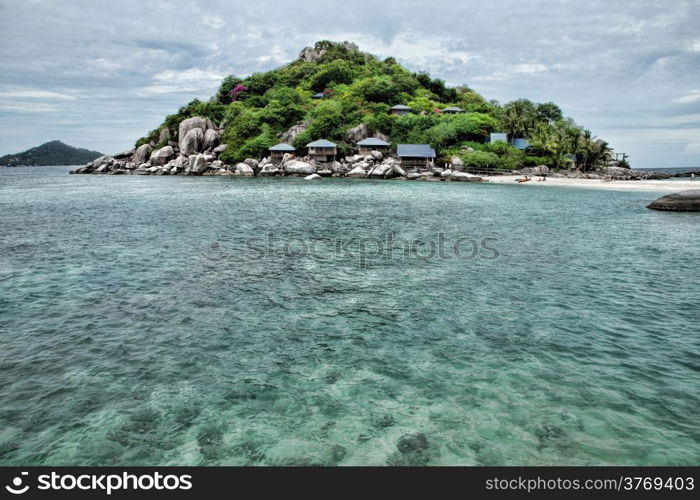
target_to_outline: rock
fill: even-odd
[[[219,155],[224,152],[227,146],[227,144],[220,144],[212,150],[212,153]]]
[[[406,173],[404,169],[398,163],[394,163],[392,166],[392,170],[393,170],[395,176],[406,178]]]
[[[293,155],[290,153],[285,153],[282,158],[282,165],[293,158]]]
[[[254,171],[250,166],[245,163],[237,163],[234,168],[236,169],[234,171],[235,175],[244,176],[254,176],[255,172]]]
[[[464,169],[464,164],[462,160],[458,157],[456,156],[452,156],[450,161],[452,168],[452,170],[460,170],[460,171]]]
[[[480,182],[484,180],[482,178],[475,175],[464,172],[453,172],[448,178],[453,181],[472,182]]]
[[[418,433],[414,434],[406,434],[399,439],[397,446],[398,450],[403,454],[414,453],[419,452],[428,448],[428,442],[426,436],[422,433]]]
[[[100,173],[104,173],[108,172],[109,168],[110,167],[106,164],[102,164],[101,166],[97,167],[97,169],[95,169],[95,172]]]
[[[322,177],[328,177],[332,176],[333,172],[333,171],[327,169],[325,170],[321,170],[317,172],[318,175]]]
[[[536,175],[548,174],[549,173],[549,169],[547,166],[543,165],[538,165],[532,169],[532,173]]]
[[[366,123],[362,123],[354,127],[347,130],[346,137],[347,142],[356,143],[370,136],[369,126]]]
[[[257,160],[250,158],[245,158],[244,163],[251,167],[256,172],[259,168],[259,163]]]
[[[204,156],[200,154],[195,157],[193,162],[190,157],[190,167],[191,171],[198,174],[202,174],[204,172],[208,169],[208,164],[207,166]]]
[[[304,121],[292,126],[283,133],[280,138],[281,142],[289,144],[292,144],[298,135],[306,130],[310,122]]]
[[[258,175],[265,176],[269,176],[278,175],[281,173],[278,167],[273,164],[266,164],[264,165],[263,165]]]
[[[416,180],[422,177],[420,173],[410,173],[406,175],[407,180]]]
[[[180,141],[179,145],[181,153],[186,155],[190,155],[202,152],[203,151],[204,133],[201,128],[193,128],[185,134]]]
[[[202,149],[205,151],[210,150],[214,148],[218,145],[220,137],[218,131],[211,129],[207,129],[204,134],[203,138],[203,142]]]
[[[165,144],[169,141],[170,137],[170,131],[167,127],[162,129],[161,130],[159,135],[158,144]]]
[[[135,152],[134,148],[129,150],[126,150],[119,153],[113,155],[113,158],[118,159],[125,159],[131,157]]]
[[[211,167],[216,169],[220,169],[223,168],[223,162],[220,160],[216,160],[211,163]]]
[[[204,157],[206,162],[209,163],[213,162],[216,158],[216,156],[212,154],[210,154],[204,153]]]
[[[174,166],[178,168],[183,168],[183,169],[189,166],[189,161],[187,156],[180,154],[175,160]]]
[[[143,144],[137,148],[132,159],[132,163],[139,164],[144,163],[150,156],[153,149],[149,144]]]
[[[196,116],[181,121],[179,125],[178,132],[178,138],[181,145],[183,138],[192,130],[195,129],[201,129],[203,134],[209,128],[215,128],[208,126],[211,122],[202,117]]]
[[[364,169],[360,166],[356,166],[349,172],[347,174],[348,177],[363,178],[367,177],[367,174]]]
[[[175,153],[172,147],[168,145],[154,151],[151,155],[150,160],[151,164],[156,166],[165,165],[169,160],[175,156]]]
[[[152,166],[147,169],[147,171],[151,174],[153,174],[159,171],[160,170],[159,167],[155,166]]]
[[[657,210],[678,211],[700,211],[700,189],[694,189],[673,193],[659,198],[650,204],[648,208]]]
[[[308,62],[315,62],[320,58],[320,54],[311,47],[305,47],[299,54],[299,59]]]
[[[290,160],[284,163],[284,171],[288,174],[299,174],[308,175],[316,172],[316,168],[309,163],[297,160]]]
[[[383,163],[378,165],[369,172],[368,176],[372,178],[385,178],[389,174],[393,174],[392,165]]]
[[[444,178],[448,178],[452,176],[453,172],[452,170],[448,169],[446,169],[439,175]]]
[[[315,173],[304,177],[304,180],[316,180],[321,179],[321,176],[319,174]]]
[[[383,155],[381,152],[372,150],[374,151],[371,151],[371,154],[374,159],[380,161],[383,159]]]

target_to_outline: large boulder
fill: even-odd
[[[273,176],[278,175],[281,173],[278,167],[275,165],[271,163],[267,163],[262,166],[262,167],[258,175],[265,176]]]
[[[460,172],[452,171],[451,176],[450,174],[449,179],[453,181],[470,182],[480,182],[484,180],[482,178],[475,175],[464,172]]]
[[[168,145],[161,148],[155,151],[151,155],[150,160],[152,165],[159,166],[165,165],[165,164],[176,155],[172,147]]]
[[[208,126],[211,122],[202,117],[196,116],[181,121],[178,128],[178,139],[180,143],[190,130],[200,128],[203,133],[209,128],[214,128]]]
[[[235,175],[244,176],[252,176],[255,174],[254,170],[250,166],[245,163],[237,163],[234,168],[234,171]]]
[[[306,47],[299,53],[299,59],[308,62],[315,62],[320,58],[320,54],[314,48],[310,47]]]
[[[207,129],[204,134],[203,139],[203,144],[202,149],[205,151],[214,149],[218,145],[220,137],[219,133],[213,129]]]
[[[113,155],[113,158],[118,159],[125,159],[133,156],[135,152],[134,148],[129,150],[126,150],[119,153]]]
[[[162,129],[161,130],[159,135],[158,144],[163,144],[167,143],[170,139],[170,131],[167,127]]]
[[[203,151],[204,133],[201,128],[192,128],[181,138],[179,145],[181,153],[188,155],[199,153]]]
[[[288,174],[299,174],[308,175],[316,172],[316,168],[309,163],[297,160],[288,160],[284,165],[284,171]]]
[[[217,146],[211,152],[215,154],[218,155],[219,155],[224,152],[227,146],[227,144],[221,144]]]
[[[549,173],[549,169],[550,168],[545,165],[538,165],[532,169],[532,173],[536,175],[540,175],[547,174]]]
[[[400,177],[406,177],[406,173],[404,169],[397,163],[392,164],[392,169],[395,176]]]
[[[209,168],[203,155],[200,154],[195,157],[194,162],[192,162],[190,167],[192,172],[199,174],[203,173]]]
[[[367,177],[367,174],[364,169],[360,166],[356,166],[349,172],[347,174],[348,177],[363,178]]]
[[[387,178],[393,176],[392,164],[382,163],[373,168],[369,173],[368,177],[375,178]]]
[[[140,164],[146,162],[150,156],[153,149],[149,144],[143,144],[137,148],[132,159],[132,163]]]
[[[281,142],[289,144],[292,144],[298,135],[306,130],[310,122],[304,121],[292,126],[284,132],[282,134],[280,138]]]
[[[673,193],[659,198],[650,204],[648,208],[657,210],[678,211],[700,211],[700,189],[694,189]]]

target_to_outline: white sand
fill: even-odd
[[[643,180],[633,181],[621,180],[605,181],[594,179],[583,179],[561,178],[548,176],[546,181],[540,182],[538,176],[533,176],[529,182],[521,183],[516,182],[515,179],[524,177],[521,175],[516,176],[487,176],[482,177],[493,183],[513,184],[518,185],[525,189],[534,186],[550,186],[569,187],[588,188],[612,190],[635,190],[644,191],[675,192],[690,189],[700,189],[700,179],[694,181],[688,180]]]

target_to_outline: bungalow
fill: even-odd
[[[334,161],[337,153],[336,144],[324,139],[320,139],[306,145],[310,157],[317,161],[321,162]]]
[[[278,163],[282,161],[284,154],[289,153],[293,153],[297,150],[292,146],[285,143],[280,143],[276,145],[269,148],[270,156],[272,163]]]
[[[426,144],[397,144],[397,154],[401,160],[401,166],[409,168],[425,167],[429,167],[433,165],[433,161],[436,156],[435,150]]]
[[[407,106],[402,104],[398,104],[390,108],[390,114],[395,115],[405,115],[411,112],[411,108]]]
[[[377,151],[384,152],[388,151],[390,145],[387,142],[375,137],[370,137],[362,140],[357,143],[359,150],[359,154],[364,155],[370,154],[373,151]]]
[[[450,106],[443,109],[443,113],[454,114],[463,112],[465,111],[461,108],[456,106]]]

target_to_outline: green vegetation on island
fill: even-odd
[[[77,165],[84,164],[94,160],[102,155],[102,153],[81,148],[77,148],[67,145],[60,141],[55,140],[43,144],[20,153],[7,155],[0,157],[0,166],[44,166]]]
[[[269,147],[283,140],[289,140],[296,148],[302,148],[311,141],[324,138],[337,143],[339,155],[349,154],[353,147],[348,131],[364,123],[370,134],[384,136],[392,143],[429,143],[438,153],[437,165],[457,155],[467,167],[510,169],[539,165],[555,168],[577,168],[585,172],[609,163],[612,154],[608,144],[563,115],[561,109],[554,103],[534,103],[524,98],[504,104],[487,100],[467,86],[449,87],[440,79],[407,70],[391,57],[382,60],[358,50],[355,44],[320,41],[312,48],[306,48],[294,62],[264,73],[255,73],[245,78],[229,76],[224,79],[216,95],[206,102],[195,99],[174,114],[167,116],[162,125],[137,141],[136,147],[151,142],[157,149],[177,135],[179,122],[194,116],[206,117],[223,128],[222,142],[228,146],[219,158],[228,164],[266,155]],[[390,113],[390,108],[398,104],[408,105],[411,112],[400,116]],[[491,132],[507,133],[507,141],[488,141]],[[518,138],[524,138],[531,146],[526,149],[514,147],[511,143]],[[442,111],[449,106],[459,107],[462,112],[449,114]]]

